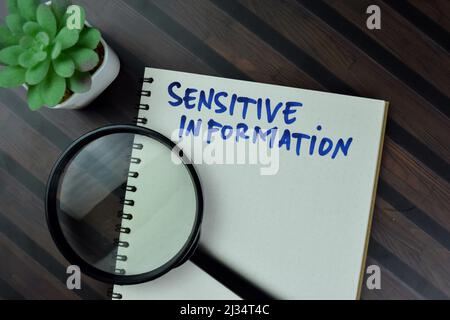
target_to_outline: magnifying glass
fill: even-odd
[[[63,153],[52,170],[47,187],[46,198],[46,213],[49,230],[59,250],[71,264],[79,266],[84,273],[100,281],[122,285],[146,282],[159,277],[188,260],[195,250],[198,243],[203,212],[203,198],[199,179],[189,160],[173,142],[161,134],[143,127],[124,125],[115,125],[101,128],[82,136]]]

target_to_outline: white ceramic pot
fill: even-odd
[[[68,99],[62,103],[51,108],[53,109],[80,109],[85,107],[88,105],[106,89],[114,80],[117,76],[120,70],[120,62],[116,54],[107,44],[102,38],[101,42],[104,48],[104,59],[101,65],[92,76],[92,85],[90,90],[84,93],[75,93]]]

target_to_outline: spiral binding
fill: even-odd
[[[128,248],[129,247],[129,243],[125,241],[122,241],[117,238],[115,239],[114,240],[114,245],[116,245],[118,247]]]
[[[141,163],[141,159],[133,157],[131,157],[130,160],[131,163],[135,164],[139,164]]]
[[[119,211],[118,216],[119,218],[127,220],[131,220],[133,219],[133,215],[128,213],[124,213],[123,211]]]
[[[122,227],[119,223],[117,226],[116,224],[116,228],[115,231],[120,233],[129,234],[131,233],[131,229],[127,227]]]
[[[145,125],[148,123],[148,119],[144,117],[140,116],[138,116],[133,119],[135,124],[138,125]],[[140,102],[136,107],[139,111],[143,110],[146,111],[150,110],[150,106],[149,104]],[[150,90],[143,89],[138,92],[138,96],[145,97],[151,97],[151,93],[152,94]],[[141,82],[141,84],[147,83],[149,84],[153,83],[154,79],[152,78],[142,78],[140,82]]]
[[[131,178],[136,178],[140,175],[139,174],[138,172],[134,172],[130,171],[128,174],[128,177]]]
[[[140,110],[148,111],[150,108],[151,107],[147,104],[140,104],[142,103],[138,104],[137,109]]]
[[[114,292],[113,289],[114,288],[109,288],[111,289],[108,289],[107,293],[107,297],[114,299],[120,299],[118,300],[122,299],[122,294]]]
[[[133,220],[133,214],[129,213],[126,208],[132,208],[135,204],[135,200],[124,198],[119,199],[121,204],[122,204],[124,209],[118,212],[117,216],[122,220]],[[120,223],[115,226],[115,231],[119,234],[129,234],[133,231],[128,227],[124,226]],[[116,247],[127,248],[130,246],[130,242],[120,240],[120,236],[115,238],[113,243]],[[137,187],[133,185],[132,186],[129,181],[121,187],[128,193],[133,193],[137,192]],[[107,296],[113,299],[122,299],[122,294],[113,291],[113,287],[107,291]],[[138,125],[144,125],[148,122],[147,118],[138,116],[134,118],[134,122]],[[130,156],[129,160],[131,164],[139,165],[142,161],[141,159],[135,156]],[[116,254],[114,257],[116,261],[128,261],[128,256],[123,254]],[[128,171],[127,175],[129,179],[135,179],[139,177],[139,173],[136,171]],[[137,109],[147,111],[151,108],[149,104],[141,103],[137,105]],[[133,143],[132,148],[135,150],[143,150],[144,145],[140,143]],[[122,268],[115,268],[115,274],[120,275],[126,275],[126,270]],[[148,97],[151,97],[151,92],[147,90],[140,91],[140,95]],[[143,83],[152,83],[154,78],[145,78],[140,81]]]
[[[137,187],[133,186],[126,185],[125,188],[126,191],[131,192],[135,192],[137,191]]]
[[[135,143],[134,143],[132,148],[138,150],[142,150],[143,148],[143,144]]]
[[[116,260],[121,261],[127,261],[128,257],[125,255],[116,255]]]
[[[135,120],[136,124],[140,125],[144,125],[147,124],[148,121],[147,118],[139,117],[134,117],[134,122]]]

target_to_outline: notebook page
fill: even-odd
[[[357,299],[365,255],[383,139],[387,105],[384,101],[271,85],[148,68],[144,76],[155,79],[153,83],[143,85],[152,92],[151,97],[143,97],[141,102],[150,104],[150,111],[142,111],[140,116],[148,118],[147,126],[176,141],[176,131],[185,130],[193,120],[191,130],[201,120],[201,127],[207,127],[212,120],[218,138],[209,144],[199,136],[204,149],[220,141],[220,128],[229,127],[234,135],[243,124],[250,128],[279,128],[274,150],[280,151],[276,175],[261,175],[261,165],[246,164],[194,164],[201,180],[204,196],[204,219],[200,243],[219,259],[275,297],[285,299]],[[215,108],[198,110],[199,94],[203,91],[205,105],[212,88],[215,93],[226,92],[218,100],[225,108],[231,108],[233,96],[271,101],[271,110],[262,109],[258,115],[254,103],[245,116],[235,101],[235,112],[216,112]],[[285,104],[290,101],[303,104],[297,111],[273,118],[274,108],[280,102]],[[204,152],[199,155],[185,149],[185,153],[196,162],[201,162]],[[290,144],[288,149],[286,136],[282,145],[281,135],[286,129],[298,135],[289,135]],[[313,135],[317,140],[315,148],[311,147]],[[299,149],[299,136],[303,139]],[[327,150],[330,143],[335,148]]]
[[[210,276],[191,262],[189,261],[181,266],[171,271],[162,277],[146,283],[128,286],[115,286],[114,291],[120,293],[125,300],[208,300],[212,299],[229,300],[239,300],[240,298],[219,282]]]

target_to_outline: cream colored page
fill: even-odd
[[[219,282],[210,276],[191,262],[189,261],[183,265],[173,270],[164,276],[153,281],[141,284],[128,286],[115,286],[114,290],[122,295],[124,300],[209,300],[213,299],[230,300],[239,300],[239,297]]]
[[[169,106],[168,85],[174,81],[180,82],[182,87],[179,92],[188,87],[208,91],[213,88],[248,97],[269,97],[274,101],[302,101],[303,107],[297,114],[298,120],[289,126],[290,131],[305,132],[333,137],[354,137],[351,148],[347,157],[300,156],[294,152],[281,149],[278,174],[270,176],[260,176],[260,166],[250,165],[196,165],[204,192],[204,218],[201,241],[202,245],[232,268],[277,298],[294,299],[354,299],[357,295],[360,272],[365,249],[365,241],[371,208],[371,202],[377,167],[380,138],[383,133],[383,120],[386,109],[384,101],[339,95],[299,89],[147,68],[145,76],[154,78],[153,84],[146,84],[153,95],[142,100],[150,105],[150,111],[141,113],[148,118],[148,127],[170,137],[180,125],[180,119],[184,114],[189,119],[201,119],[205,122],[212,118],[217,122],[234,126],[243,120],[237,116],[218,114],[205,110],[200,113],[196,110]],[[244,122],[250,126],[259,125],[266,129],[268,124],[250,114]],[[272,125],[282,128],[288,127],[278,118]],[[319,133],[316,128],[319,124],[323,127]]]

